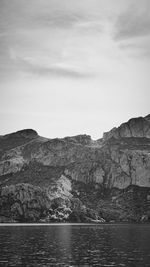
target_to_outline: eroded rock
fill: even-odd
[[[136,201],[141,197],[143,205],[141,209],[143,213],[134,206],[132,212],[124,203],[124,195],[133,205],[135,192],[130,190],[124,193],[127,188],[138,186],[142,192],[143,188],[150,188],[150,115],[144,117],[134,118],[104,134],[103,139],[93,141],[89,135],[80,135],[71,137],[50,139],[41,137],[33,130],[28,129],[4,136],[0,136],[0,178],[1,194],[0,201],[1,205],[0,212],[3,217],[9,217],[9,211],[14,220],[22,220],[37,221],[45,218],[49,221],[53,220],[66,221],[66,220],[89,221],[113,220],[126,221],[139,220],[145,215],[144,211],[149,205],[149,192],[147,192],[147,196],[138,194]],[[114,189],[121,193],[121,199],[117,195],[109,196]],[[123,213],[121,211],[122,207]]]

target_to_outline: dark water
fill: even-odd
[[[52,225],[48,226],[0,226],[0,266],[63,266],[113,266],[117,267],[122,266],[141,267],[150,266],[150,225]]]

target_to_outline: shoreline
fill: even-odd
[[[121,226],[130,225],[149,225],[150,227],[150,223],[132,222],[134,223],[128,222],[117,222],[111,223],[107,222],[105,223],[0,223],[0,227],[9,226],[7,227],[12,226],[100,226],[111,225],[109,226],[118,225],[123,225]]]

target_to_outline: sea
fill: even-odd
[[[11,267],[12,266],[46,267],[51,266],[69,267],[78,266],[85,267],[91,266],[114,267],[143,267],[150,266],[150,224],[11,224],[0,224],[0,266],[4,267],[7,266]]]

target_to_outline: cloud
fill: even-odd
[[[29,28],[46,27],[71,28],[76,22],[81,21],[87,21],[94,17],[95,18],[97,11],[98,7],[98,19],[100,19],[103,13],[100,7],[102,6],[97,3],[102,2],[98,0],[82,0],[78,1],[72,0],[30,0],[30,5],[28,5],[26,0],[16,0],[10,1],[0,0],[0,29],[3,31],[10,31],[14,30],[19,27],[23,28],[31,27]]]
[[[78,22],[79,21],[83,19],[78,15],[76,14],[64,14],[58,13],[51,15],[46,13],[41,15],[41,14],[34,17],[33,20],[36,26],[42,25],[42,26],[51,28],[49,27],[56,28],[54,27],[63,28],[68,28],[73,27],[74,23]]]
[[[132,39],[124,40],[122,43],[122,40],[119,44],[119,48],[123,50],[130,56],[134,56],[142,59],[146,58],[145,59],[149,60],[150,54],[150,36],[144,36],[141,38],[135,39],[137,40]]]
[[[127,9],[118,16],[115,26],[115,31],[116,29],[115,35],[115,39],[120,41],[123,40],[135,38],[150,35],[150,15],[149,11],[150,7],[150,1],[148,0],[144,0],[142,1],[131,1],[131,3]]]
[[[83,70],[72,65],[67,64],[63,63],[52,64],[48,66],[49,65],[41,65],[35,62],[32,62],[32,59],[26,59],[17,57],[16,56],[15,61],[17,61],[18,67],[19,70],[25,73],[26,73],[34,75],[52,77],[61,77],[66,78],[64,77],[71,78],[76,78],[74,79],[81,78],[86,78],[91,76],[91,74],[87,73]]]
[[[23,71],[41,75],[79,78],[84,77],[88,77],[90,72],[88,64],[89,57],[89,53],[92,49],[88,43],[89,40],[93,40],[93,36],[103,31],[103,23],[101,23],[101,18],[102,10],[95,19],[95,14],[99,0],[83,0],[79,1],[71,0],[30,0],[30,5],[27,4],[26,0],[16,0],[10,1],[0,0],[0,55],[1,59],[0,64],[0,72],[3,76],[5,72],[10,75],[10,72],[17,72],[17,63]],[[36,63],[30,62],[23,63],[23,58],[35,58]],[[48,62],[48,66],[43,64],[43,61]],[[99,4],[97,9],[100,11]],[[58,63],[61,62],[61,67]],[[17,58],[15,59],[16,54]]]

